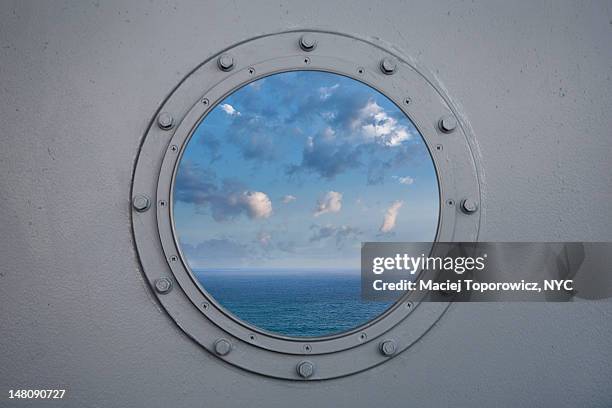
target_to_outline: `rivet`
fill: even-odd
[[[310,34],[304,34],[300,39],[299,46],[300,44],[301,49],[308,52],[312,51],[316,48],[317,44],[317,42],[315,38]]]
[[[170,149],[173,152],[177,152],[178,150],[178,146],[176,145],[172,145],[171,144]]]
[[[394,74],[397,68],[397,64],[394,59],[389,58],[387,57],[388,58],[383,58],[380,63],[380,68],[383,73],[387,75],[391,75]]]
[[[223,71],[228,72],[226,71],[231,71],[234,67],[234,57],[228,54],[223,54],[218,58],[217,63],[218,67]]]
[[[391,356],[396,353],[397,346],[395,341],[391,339],[384,341],[380,343],[379,349],[381,353],[385,356]]]
[[[209,100],[207,98],[203,98],[201,102],[202,102],[203,105],[207,106],[209,104]]]
[[[174,120],[172,116],[172,115],[167,112],[163,112],[158,115],[158,117],[157,122],[160,129],[164,130],[168,130],[172,128],[174,124]]]
[[[150,199],[146,196],[142,194],[139,194],[134,197],[132,201],[133,206],[136,211],[141,212],[147,211],[150,207]]]
[[[312,346],[310,344],[306,344],[303,346],[303,350],[307,353],[310,353],[312,349]]]
[[[156,280],[154,284],[155,286],[156,291],[161,294],[165,294],[171,291],[172,287],[172,282],[170,279],[163,277],[165,278],[160,278]]]
[[[232,347],[231,343],[226,339],[222,338],[215,341],[214,346],[215,353],[221,356],[223,356],[227,355],[231,351]]]
[[[298,364],[296,368],[298,374],[302,377],[306,379],[310,377],[314,374],[315,368],[315,367],[313,363],[309,361],[303,361],[299,363]]]
[[[455,118],[454,117],[450,115],[446,115],[441,118],[438,123],[438,126],[441,131],[445,133],[449,133],[455,130],[457,126],[457,122]]]
[[[475,200],[467,198],[461,201],[461,208],[463,212],[467,214],[471,214],[477,211],[478,209],[478,204]]]

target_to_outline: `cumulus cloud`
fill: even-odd
[[[392,231],[394,229],[399,210],[403,206],[404,202],[397,200],[399,201],[394,201],[391,205],[386,211],[384,215],[383,222],[380,228],[380,232],[385,233]]]
[[[320,100],[325,100],[332,96],[335,91],[339,86],[339,84],[334,84],[333,86],[329,87],[320,87],[319,90]]]
[[[393,178],[397,180],[400,184],[406,185],[410,185],[414,183],[415,179],[409,176],[393,176]]]
[[[338,248],[342,247],[347,240],[356,239],[363,233],[358,229],[347,225],[335,226],[329,224],[324,226],[312,225],[311,228],[313,234],[310,238],[310,242],[317,242],[328,239],[333,239]]]
[[[238,197],[238,202],[245,206],[247,213],[250,218],[268,218],[272,213],[272,204],[270,199],[265,193],[256,191],[245,191]]]
[[[360,129],[366,138],[371,138],[386,146],[398,146],[403,142],[410,139],[411,135],[405,125],[399,124],[397,119],[391,116],[379,105],[374,100],[370,99],[367,103],[359,112],[359,114],[352,124],[353,129]]]
[[[340,211],[342,206],[342,194],[338,192],[332,191],[328,191],[323,197],[318,200],[317,206],[314,212],[314,216],[317,217],[323,214],[328,213],[336,213]]]
[[[272,205],[271,201],[266,193],[247,189],[242,183],[229,179],[225,179],[221,182],[218,181],[215,172],[204,170],[187,162],[182,164],[177,175],[175,187],[175,196],[178,201],[195,204],[199,208],[209,208],[213,219],[219,222],[234,218],[242,214],[252,219],[269,218],[272,213]]]
[[[288,204],[296,200],[297,198],[295,196],[291,195],[284,195],[282,199],[282,203],[287,204]]]
[[[390,169],[404,165],[407,159],[413,156],[415,150],[407,141],[413,139],[415,130],[402,112],[396,109],[387,111],[372,98],[367,99],[362,95],[355,95],[343,92],[335,92],[322,101],[308,101],[318,107],[316,111],[325,122],[326,126],[313,135],[308,135],[305,139],[301,162],[287,166],[287,174],[314,173],[325,179],[333,180],[336,176],[364,166],[367,168],[367,183],[371,185],[383,183],[386,174]],[[300,114],[311,109],[307,106],[300,106]],[[304,117],[314,116],[314,112],[304,113]]]
[[[226,103],[227,104],[224,104],[220,105],[220,108],[227,114],[231,116],[238,116],[242,114],[231,105]]]

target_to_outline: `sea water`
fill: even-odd
[[[387,302],[366,301],[361,299],[361,282],[359,272],[331,271],[312,273],[305,271],[274,271],[274,273],[264,273],[260,271],[243,271],[239,270],[221,271],[194,270],[195,275],[203,287],[222,307],[239,319],[265,330],[282,335],[300,337],[323,336],[335,334],[353,329],[366,323],[384,312],[392,304]]]

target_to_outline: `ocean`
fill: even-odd
[[[297,337],[327,336],[350,330],[362,325],[384,312],[392,303],[367,301],[361,299],[361,282],[359,273],[345,273],[338,271],[311,273],[284,271],[266,274],[256,271],[216,271],[194,270],[194,274],[209,294],[228,311],[243,321],[270,332],[283,335]]]

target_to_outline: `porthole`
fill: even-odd
[[[423,139],[412,122],[393,102],[371,87],[348,77],[333,73],[309,70],[277,73],[243,85],[218,103],[195,128],[179,159],[172,191],[174,228],[184,260],[192,276],[206,294],[230,315],[250,326],[283,336],[304,337],[322,337],[356,329],[382,314],[391,304],[361,300],[360,292],[360,242],[384,239],[400,241],[434,241],[438,226],[439,190],[433,162]]]
[[[304,32],[282,32],[245,41],[204,62],[181,82],[160,108],[146,134],[134,172],[132,222],[135,241],[145,275],[165,310],[194,341],[229,363],[257,373],[290,380],[335,378],[357,372],[389,360],[421,337],[446,310],[448,303],[424,303],[406,298],[395,304],[361,301],[359,293],[359,243],[366,241],[476,241],[482,213],[478,166],[469,144],[471,137],[454,107],[430,76],[378,44],[337,33],[308,32],[308,44],[315,40],[316,48],[304,47]],[[450,204],[469,198],[479,203],[479,211],[469,214]]]

